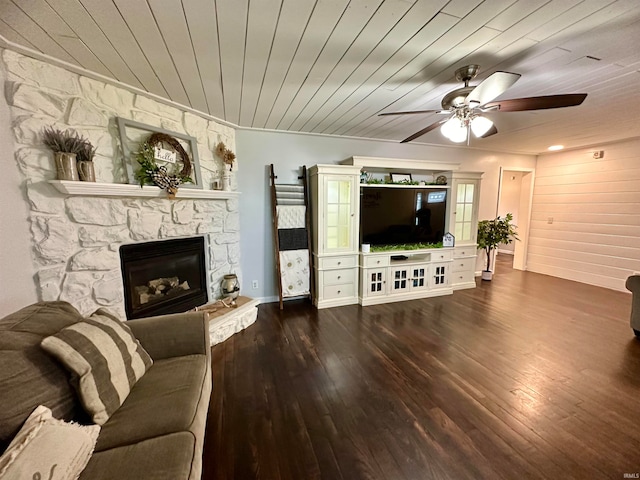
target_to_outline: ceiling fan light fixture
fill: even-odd
[[[461,129],[456,130],[456,132],[450,137],[449,138],[452,142],[457,143],[462,143],[466,141],[467,139],[467,129],[464,127],[459,128]]]
[[[475,116],[470,123],[471,129],[474,135],[479,138],[481,137],[489,131],[493,125],[493,122],[489,119],[485,117],[481,116]]]
[[[451,140],[453,135],[454,137],[457,131],[462,128],[461,122],[455,115],[447,121],[441,126],[441,133],[447,138]]]
[[[467,140],[467,129],[462,120],[456,116],[454,116],[442,125],[441,129],[441,133],[447,138],[451,141],[455,143],[461,143]]]

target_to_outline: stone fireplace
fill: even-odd
[[[238,192],[213,191],[210,185],[225,170],[222,161],[213,154],[219,141],[235,151],[235,130],[192,110],[160,102],[142,92],[107,83],[4,49],[0,66],[6,74],[5,92],[10,110],[16,163],[22,175],[22,186],[29,211],[35,289],[40,300],[66,300],[86,315],[100,307],[106,307],[125,318],[125,299],[119,252],[121,246],[132,244],[198,236],[205,239],[206,256],[205,267],[207,298],[211,301],[219,298],[219,286],[224,274],[235,272],[241,280],[239,229]],[[203,189],[180,188],[177,199],[171,200],[157,188],[126,184],[125,162],[132,161],[122,156],[115,117],[120,117],[192,136],[197,140]],[[40,141],[41,130],[48,125],[60,129],[73,128],[91,141],[98,151],[94,160],[97,182],[70,182],[69,186],[56,181],[53,154]],[[241,166],[234,165],[234,176]]]
[[[208,302],[206,271],[205,238],[201,237],[186,238],[122,245],[120,249],[120,254],[126,314],[128,319],[140,318],[158,315],[185,312]]]

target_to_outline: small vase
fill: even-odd
[[[55,152],[54,158],[56,167],[57,177],[58,180],[67,180],[78,181],[79,179],[76,161],[76,153],[59,152]]]
[[[231,173],[226,171],[223,175],[222,180],[222,189],[225,191],[231,191]]]
[[[77,161],[77,166],[79,177],[81,181],[92,182],[96,181],[95,177],[95,173],[93,161]]]
[[[221,283],[221,290],[223,297],[229,299],[233,301],[239,296],[239,291],[240,289],[238,280],[236,274],[226,274],[223,279]]]

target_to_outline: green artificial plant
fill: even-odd
[[[497,248],[498,245],[512,243],[514,239],[519,241],[516,230],[517,226],[511,223],[513,216],[510,212],[503,219],[499,216],[492,220],[483,220],[478,222],[478,230],[477,239],[478,247],[485,250],[487,257],[487,265],[485,271],[489,272],[491,264],[491,254],[493,249]]]

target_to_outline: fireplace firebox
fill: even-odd
[[[124,286],[125,306],[127,319],[132,319],[164,314],[184,312],[208,302],[206,278],[205,242],[203,236],[125,245],[120,246],[121,266]]]

